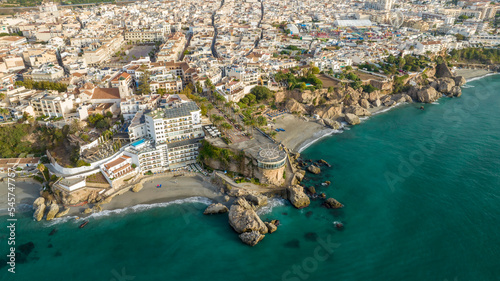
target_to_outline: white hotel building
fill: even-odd
[[[147,112],[142,111],[137,113],[131,123],[129,130],[129,134],[130,140],[134,142],[124,150],[126,154],[132,156],[132,162],[137,163],[142,173],[150,171],[157,172],[174,169],[180,167],[196,162],[200,141],[204,136],[201,124],[201,111],[194,101],[184,101],[183,102],[173,103],[163,108]]]

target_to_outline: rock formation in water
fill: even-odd
[[[355,125],[360,124],[360,120],[359,117],[353,114],[347,113],[346,115],[345,113],[345,118],[346,122],[350,125]]]
[[[205,211],[204,212],[205,215],[216,214],[226,213],[229,211],[227,207],[224,205],[220,203],[214,203],[207,207]]]
[[[321,169],[315,165],[311,165],[308,167],[308,171],[314,174],[319,174],[321,171]]]
[[[63,210],[58,213],[57,213],[55,217],[58,218],[59,218],[68,214],[70,210],[70,208],[69,207],[65,207]]]
[[[34,201],[33,205],[33,209],[34,207],[35,211],[33,215],[34,219],[38,221],[42,220],[46,206],[45,205],[45,200],[43,197],[39,197]]]
[[[302,186],[298,185],[294,185],[287,188],[287,195],[289,200],[293,206],[299,209],[307,207],[310,203],[310,199],[309,198],[304,192],[304,190]]]
[[[251,231],[249,232],[245,232],[240,234],[239,237],[243,243],[248,244],[246,245],[254,246],[260,242],[265,236],[260,233],[261,232],[255,231]]]
[[[237,198],[233,204],[230,208],[228,216],[229,218],[229,223],[232,227],[237,233],[241,233],[253,231],[256,231],[262,234],[266,234],[268,230],[266,225],[264,223],[256,213],[250,204],[243,198]]]
[[[48,212],[46,218],[47,221],[49,221],[53,219],[59,211],[59,205],[54,203],[52,204],[51,204]]]
[[[327,198],[323,204],[325,207],[333,209],[338,209],[343,207],[343,204],[342,204],[335,199],[333,198]]]

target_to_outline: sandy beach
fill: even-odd
[[[179,177],[174,178],[169,176],[161,177],[143,181],[143,189],[138,192],[129,191],[121,195],[115,196],[110,203],[102,205],[103,210],[109,210],[120,209],[140,204],[153,204],[157,203],[170,202],[175,200],[193,197],[205,197],[217,201],[222,200],[222,196],[217,187],[213,185],[205,178],[200,175],[195,176]],[[161,184],[161,188],[156,187]],[[77,208],[73,208],[78,212]]]
[[[306,121],[301,118],[291,114],[285,114],[275,120],[275,128],[281,128],[285,129],[285,132],[279,132],[276,136],[276,140],[284,143],[286,147],[295,152],[297,152],[309,142],[322,136],[333,132],[334,130],[328,128],[317,123],[313,121]]]
[[[471,79],[483,76],[494,72],[491,71],[482,69],[456,69],[454,70],[457,75],[462,76],[468,81]]]
[[[102,205],[103,210],[110,210],[121,209],[141,204],[151,204],[168,202],[193,197],[205,197],[215,201],[221,201],[222,197],[217,187],[213,185],[205,178],[200,175],[194,176],[178,177],[174,178],[169,176],[152,178],[143,182],[143,189],[137,192],[128,191],[123,194],[115,196],[110,203]],[[15,192],[16,202],[18,209],[21,204],[32,205],[35,199],[39,197],[41,185],[37,182],[30,179],[23,180],[17,179]],[[0,213],[5,213],[8,206],[7,201],[8,185],[6,181],[0,183]],[[85,216],[81,213],[89,206],[83,206],[79,207],[72,207],[67,216]],[[161,183],[161,188],[155,187]]]
[[[11,181],[14,185],[15,188],[13,192],[16,198],[15,203],[17,206],[25,204],[28,205],[32,205],[35,199],[40,196],[40,192],[41,184],[36,181],[32,179],[22,179],[16,178],[15,182]],[[7,209],[8,195],[9,192],[8,187],[7,179],[5,177],[3,182],[0,182],[0,210]]]

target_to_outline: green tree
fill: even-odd
[[[147,71],[145,71],[141,76],[139,80],[139,85],[138,89],[140,94],[144,95],[148,95],[152,92],[151,91],[149,80],[150,78],[150,73]]]
[[[263,86],[255,86],[255,87],[251,89],[250,93],[255,96],[257,101],[267,100],[272,97],[272,93],[271,92],[267,87]]]
[[[258,115],[257,120],[258,125],[262,127],[262,126],[266,126],[267,124],[267,118],[266,118],[263,116],[259,116]]]

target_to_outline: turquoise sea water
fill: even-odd
[[[371,118],[345,132],[319,140],[303,152],[305,159],[324,159],[333,165],[317,176],[308,176],[305,185],[316,185],[317,190],[337,199],[346,206],[340,210],[328,210],[321,207],[319,201],[313,201],[309,208],[297,210],[283,202],[276,201],[272,211],[262,214],[262,219],[279,219],[282,225],[254,248],[242,244],[227,222],[227,215],[203,216],[204,200],[147,209],[143,208],[93,217],[85,229],[78,229],[79,222],[37,223],[31,221],[31,212],[20,213],[16,235],[18,244],[33,242],[34,248],[23,263],[17,263],[16,274],[8,274],[6,265],[0,269],[0,280],[295,280],[500,280],[500,76],[491,76],[470,83],[461,98],[441,98],[437,104],[426,105],[424,111],[419,110],[420,104],[408,104]],[[7,254],[5,217],[0,217],[1,235],[0,249],[3,257]],[[342,232],[334,229],[332,221],[342,221],[346,227]],[[332,186],[322,188],[319,183],[331,179]],[[58,232],[49,235],[55,227]]]

